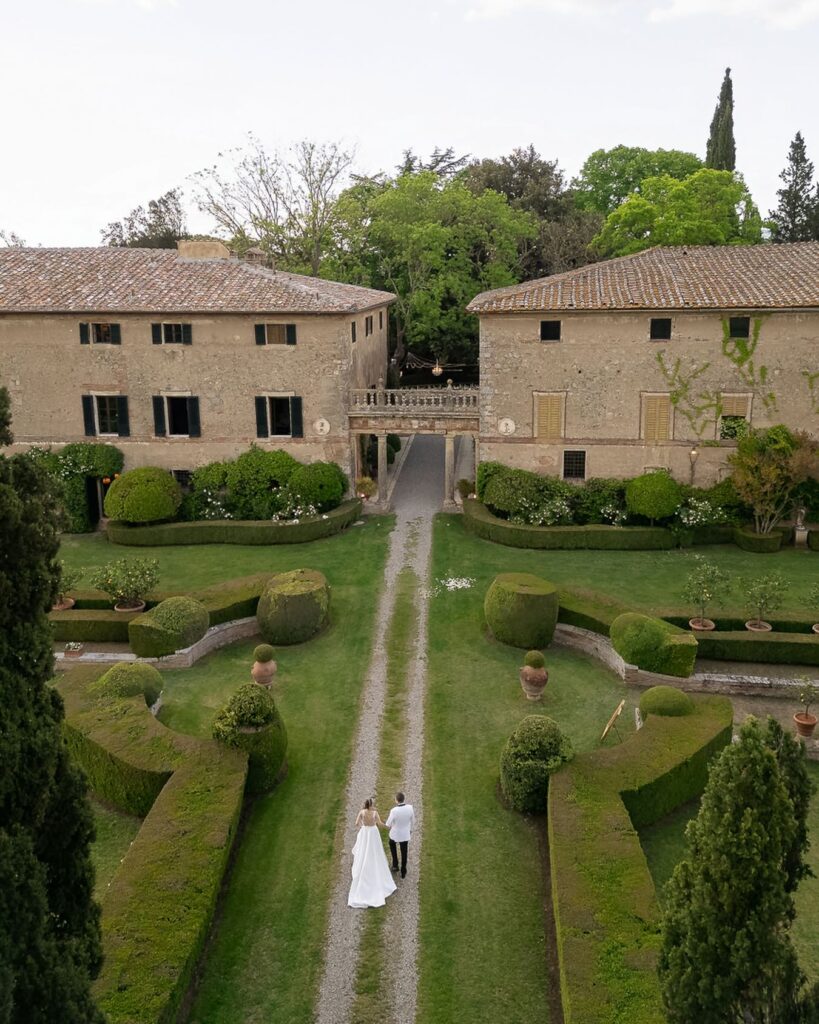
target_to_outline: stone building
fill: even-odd
[[[10,391],[16,449],[93,439],[109,440],[124,451],[126,469],[151,463],[182,474],[208,462],[234,457],[251,444],[289,450],[299,461],[332,460],[354,473],[355,443],[348,426],[349,391],[373,386],[387,373],[388,310],[393,294],[277,271],[258,262],[261,254],[239,261],[219,242],[180,242],[178,251],[118,248],[56,249],[0,249],[0,382]]]
[[[819,243],[727,247],[656,248],[565,273],[478,295],[468,307],[480,320],[480,457],[575,480],[605,476],[633,476],[656,467],[668,468],[678,479],[706,485],[725,476],[728,455],[742,429],[782,423],[819,434]]]

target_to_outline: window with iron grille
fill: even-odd
[[[582,450],[566,450],[563,454],[563,479],[584,480],[586,473],[586,452]]]
[[[192,470],[171,470],[172,474],[182,490],[186,492],[190,490]]]
[[[540,338],[541,342],[558,341],[561,339],[561,320],[544,320],[540,322]]]
[[[671,318],[651,318],[650,323],[650,340],[671,340],[672,324]]]

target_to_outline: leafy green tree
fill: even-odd
[[[655,245],[701,245],[752,244],[761,241],[761,220],[743,180],[730,172],[703,168],[681,181],[666,175],[642,181],[640,193],[633,194],[607,218],[602,230],[591,244],[604,256],[627,255]]]
[[[83,777],[70,762],[61,729],[63,705],[55,690],[48,685],[53,666],[52,642],[47,613],[59,591],[57,494],[44,469],[28,456],[0,457],[0,765],[0,1023],[10,1024],[104,1024],[90,998],[90,981],[101,968],[99,909],[92,900],[93,874],[88,848],[95,833]]]
[[[122,221],[110,223],[101,233],[103,242],[107,245],[115,247],[160,248],[174,248],[178,240],[187,238],[184,213],[181,202],[181,193],[176,189],[172,189],[157,199],[149,201],[147,208],[139,206],[131,211]]]
[[[777,191],[779,201],[776,209],[770,212],[769,216],[773,226],[773,239],[777,242],[795,242],[811,240],[819,237],[816,233],[817,223],[817,199],[814,193],[814,165],[808,158],[805,143],[801,133],[797,132],[790,145],[787,165],[779,175],[785,186]]]
[[[688,855],[677,867],[666,889],[659,974],[669,1024],[785,1024],[799,1019],[798,994],[804,980],[790,938],[789,928],[794,916],[793,890],[802,872],[806,840],[799,817],[804,815],[803,781],[789,776],[799,773],[799,753],[790,746],[781,730],[751,719],[740,729],[739,742],[726,747],[712,766],[698,816],[687,828]],[[798,807],[791,795],[798,793]]]
[[[726,68],[717,105],[711,122],[709,138],[707,144],[705,165],[709,168],[733,172],[736,167],[736,152],[733,123],[733,91],[730,68]]]
[[[677,150],[648,150],[644,148],[620,145],[608,150],[600,149],[593,152],[585,161],[578,177],[574,183],[577,207],[607,216],[623,203],[632,193],[639,193],[643,182],[649,178],[667,176],[680,180],[688,177],[703,166],[702,161],[695,154]]]

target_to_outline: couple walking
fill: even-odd
[[[387,897],[397,889],[390,872],[399,872],[398,855],[399,847],[401,856],[400,873],[402,878],[406,877],[408,846],[415,818],[413,807],[405,802],[405,795],[399,791],[396,795],[396,804],[389,813],[386,823],[382,822],[372,800],[367,798],[354,823],[360,829],[353,849],[352,880],[348,901],[349,907],[360,908],[383,906]],[[388,866],[379,827],[388,828],[392,867]]]

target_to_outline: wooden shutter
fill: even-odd
[[[560,439],[563,435],[562,410],[563,404],[563,394],[537,394],[536,399],[536,437],[541,440]]]
[[[188,323],[181,324],[182,330],[182,345],[192,345],[192,325]]]
[[[94,397],[90,395],[82,395],[82,406],[85,436],[95,436],[97,432],[94,411]]]
[[[119,437],[126,437],[130,436],[129,414],[128,407],[128,401],[127,396],[117,396],[118,430]]]
[[[90,327],[88,322],[81,322],[79,325],[80,343],[86,345],[90,344]]]
[[[670,439],[670,416],[671,410],[670,395],[647,395],[645,399],[645,410],[644,439],[648,441],[664,441]]]
[[[286,345],[295,345],[297,341],[296,332],[296,324],[286,324]]]
[[[188,433],[190,437],[201,437],[201,428],[199,406],[199,397],[189,397],[187,400],[187,405],[189,429]]]
[[[291,436],[295,438],[299,438],[303,437],[303,423],[302,398],[294,395],[290,400]]]
[[[257,437],[266,438],[270,436],[270,432],[268,418],[268,398],[261,396],[256,396],[255,401],[256,429]]]
[[[722,416],[738,416],[747,418],[749,401],[747,395],[721,395]]]
[[[254,328],[255,334],[255,345],[265,345],[267,341],[266,336],[265,323],[257,323]]]
[[[111,339],[111,344],[117,345],[121,345],[121,329],[119,323],[113,323],[110,325]]]
[[[152,398],[154,421],[154,430],[155,436],[161,437],[166,435],[166,427],[165,404],[163,396],[153,396]]]
[[[152,338],[152,342],[154,345],[158,345],[162,344],[162,323],[152,323],[151,326]]]

